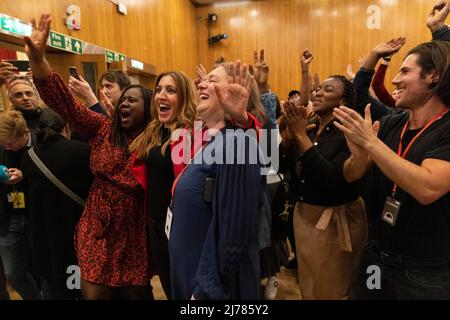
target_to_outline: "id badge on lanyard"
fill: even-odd
[[[7,198],[8,202],[13,204],[13,209],[21,209],[25,208],[25,197],[23,192],[19,192],[14,189],[14,191],[7,194]]]
[[[170,240],[170,234],[172,223],[173,215],[170,205],[167,210],[166,220],[165,225],[165,232],[168,240],[169,238]]]
[[[382,220],[386,222],[392,226],[395,226],[398,217],[399,209],[400,211],[401,202],[396,200],[389,196],[386,199],[382,213],[381,218]]]

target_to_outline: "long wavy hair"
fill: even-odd
[[[167,71],[162,73],[157,77],[155,91],[161,79],[166,76],[170,76],[175,81],[178,101],[178,105],[174,123],[169,128],[171,135],[177,128],[184,128],[190,131],[193,130],[194,123],[196,116],[196,109],[198,102],[197,92],[193,82],[189,77],[182,72],[178,71]],[[161,152],[164,155],[170,143],[170,138],[163,142],[162,129],[164,125],[158,118],[157,106],[153,98],[151,109],[152,121],[148,124],[146,128],[133,142],[130,147],[130,151],[136,154],[137,158],[144,159],[148,157],[150,150],[161,144]]]

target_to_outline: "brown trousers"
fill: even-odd
[[[363,199],[360,198],[355,201],[341,206],[327,208],[298,202],[295,208],[293,221],[296,246],[296,254],[298,261],[298,275],[300,290],[303,299],[309,300],[338,299],[348,299],[352,278],[357,270],[362,246],[367,237],[367,222]]]

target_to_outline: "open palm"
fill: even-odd
[[[215,87],[218,99],[222,106],[224,111],[231,116],[232,119],[241,119],[246,118],[246,112],[252,84],[254,80],[248,71],[248,65],[244,64],[241,69],[240,60],[235,63],[231,63],[228,78],[227,84],[220,84],[216,83]]]
[[[249,91],[244,87],[240,84],[232,83],[227,85],[223,85],[215,84],[215,88],[217,93],[218,99],[222,106],[224,111],[231,116],[232,119],[241,119],[242,115],[246,113],[247,105],[249,97]]]
[[[31,61],[35,62],[39,62],[44,60],[46,45],[49,34],[51,21],[50,15],[46,14],[41,15],[38,25],[35,19],[32,19],[31,23],[32,25],[32,33],[29,37],[25,37],[25,52]]]
[[[400,38],[395,38],[390,40],[390,41],[378,44],[373,50],[379,57],[385,57],[393,54],[399,51],[406,41],[406,38],[402,37],[398,37]]]

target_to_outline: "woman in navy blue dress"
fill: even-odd
[[[220,65],[210,72],[198,86],[199,102],[197,109],[198,115],[206,124],[210,141],[203,144],[204,148],[195,154],[191,162],[176,179],[174,183],[172,209],[173,217],[170,226],[169,248],[171,269],[172,293],[174,299],[258,299],[260,295],[259,247],[258,243],[259,227],[259,214],[266,180],[261,174],[261,168],[257,160],[258,150],[256,131],[228,130],[233,128],[232,122],[228,121],[227,110],[241,108],[245,110],[250,104],[259,104],[256,85],[249,73],[246,64],[242,67],[239,63]]]

